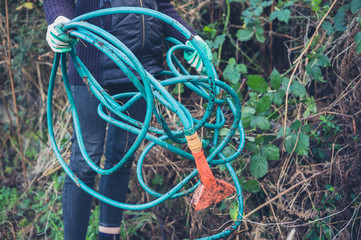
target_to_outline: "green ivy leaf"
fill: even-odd
[[[271,106],[272,102],[272,99],[268,96],[266,95],[264,96],[257,102],[256,107],[256,112],[259,113],[263,113],[269,110]]]
[[[268,163],[265,157],[260,154],[255,154],[251,156],[250,163],[250,169],[252,176],[253,176],[257,179],[263,177],[266,173],[268,169]]]
[[[296,81],[291,85],[291,89],[293,93],[296,97],[300,97],[303,98],[306,94],[306,90],[305,88],[300,82]]]
[[[258,75],[248,75],[247,78],[247,85],[252,89],[255,91],[262,93],[267,91],[268,85],[264,78]]]
[[[272,144],[267,144],[261,148],[261,151],[262,155],[266,157],[266,159],[271,160],[279,160],[280,156],[279,152],[279,148],[276,146]]]
[[[242,184],[242,188],[246,191],[252,193],[256,193],[260,191],[260,187],[258,181],[254,179],[251,179]]]
[[[258,116],[254,117],[251,121],[250,126],[253,128],[257,127],[261,129],[262,130],[269,130],[270,128],[270,123],[268,119],[266,117],[262,116]]]
[[[236,36],[240,41],[247,41],[251,39],[253,37],[254,33],[253,31],[246,29],[242,29],[237,31]]]

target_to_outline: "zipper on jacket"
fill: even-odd
[[[145,17],[143,13],[142,16],[142,45],[139,55],[139,59],[142,55],[144,50],[145,44]],[[140,0],[140,7],[143,8],[143,0]]]

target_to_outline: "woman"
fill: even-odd
[[[114,7],[142,7],[157,10],[177,20],[195,35],[194,31],[183,21],[169,0],[76,0],[49,0],[44,0],[44,9],[47,21],[49,25],[46,39],[54,52],[68,52],[75,43],[76,53],[100,84],[112,95],[118,93],[136,91],[133,85],[122,71],[105,55],[90,44],[84,43],[77,44],[74,39],[66,36],[60,30],[53,27],[82,14],[96,10]],[[78,112],[80,124],[86,150],[93,161],[98,164],[104,152],[105,157],[105,169],[110,168],[121,159],[135,140],[135,135],[109,124],[107,132],[107,124],[97,115],[97,108],[99,101],[91,94],[79,75],[75,70],[74,65],[70,59],[69,68],[69,78],[76,108]],[[91,19],[89,22],[106,30],[122,41],[137,57],[148,72],[154,74],[162,70],[162,36],[170,36],[186,43],[186,38],[172,27],[151,16],[132,14],[115,14]],[[63,192],[63,212],[64,234],[65,240],[73,239],[77,240],[85,239],[90,216],[92,197],[82,190],[67,176],[64,183]],[[131,163],[111,174],[101,176],[99,187],[99,192],[104,195],[119,202],[125,202],[128,186]],[[122,209],[100,202],[99,239],[119,239],[122,216]],[[78,143],[74,132],[69,166],[78,178],[90,187],[94,187],[96,174],[86,163],[79,149]],[[131,117],[139,121],[144,121],[146,103],[139,101],[129,108],[128,112]],[[203,65],[197,53],[185,54],[187,61],[200,73]],[[211,52],[207,45],[200,37],[196,36],[210,58]]]

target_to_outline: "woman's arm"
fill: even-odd
[[[57,17],[59,16],[63,16],[69,19],[72,19],[74,14],[75,8],[75,0],[44,0],[44,11],[48,24],[52,24]]]
[[[170,0],[157,0],[158,11],[163,13],[171,17],[179,22],[186,28],[194,35],[196,35],[195,31],[183,20],[177,11],[172,3],[170,3]],[[175,28],[168,24],[164,23],[163,26],[163,32],[165,36],[168,36],[173,37],[185,43],[187,39],[178,31]]]

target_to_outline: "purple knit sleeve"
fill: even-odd
[[[44,0],[43,7],[44,7],[44,11],[46,18],[48,24],[52,24],[54,21],[58,16],[63,16],[72,19],[74,15],[75,7],[75,0]]]
[[[158,11],[167,15],[178,21],[180,23],[186,28],[194,35],[196,35],[195,31],[184,21],[176,10],[173,4],[171,4],[169,0],[159,0],[157,1]],[[164,22],[163,27],[163,32],[165,36],[168,36],[173,37],[183,42],[184,43],[187,39],[178,31],[172,26]]]

